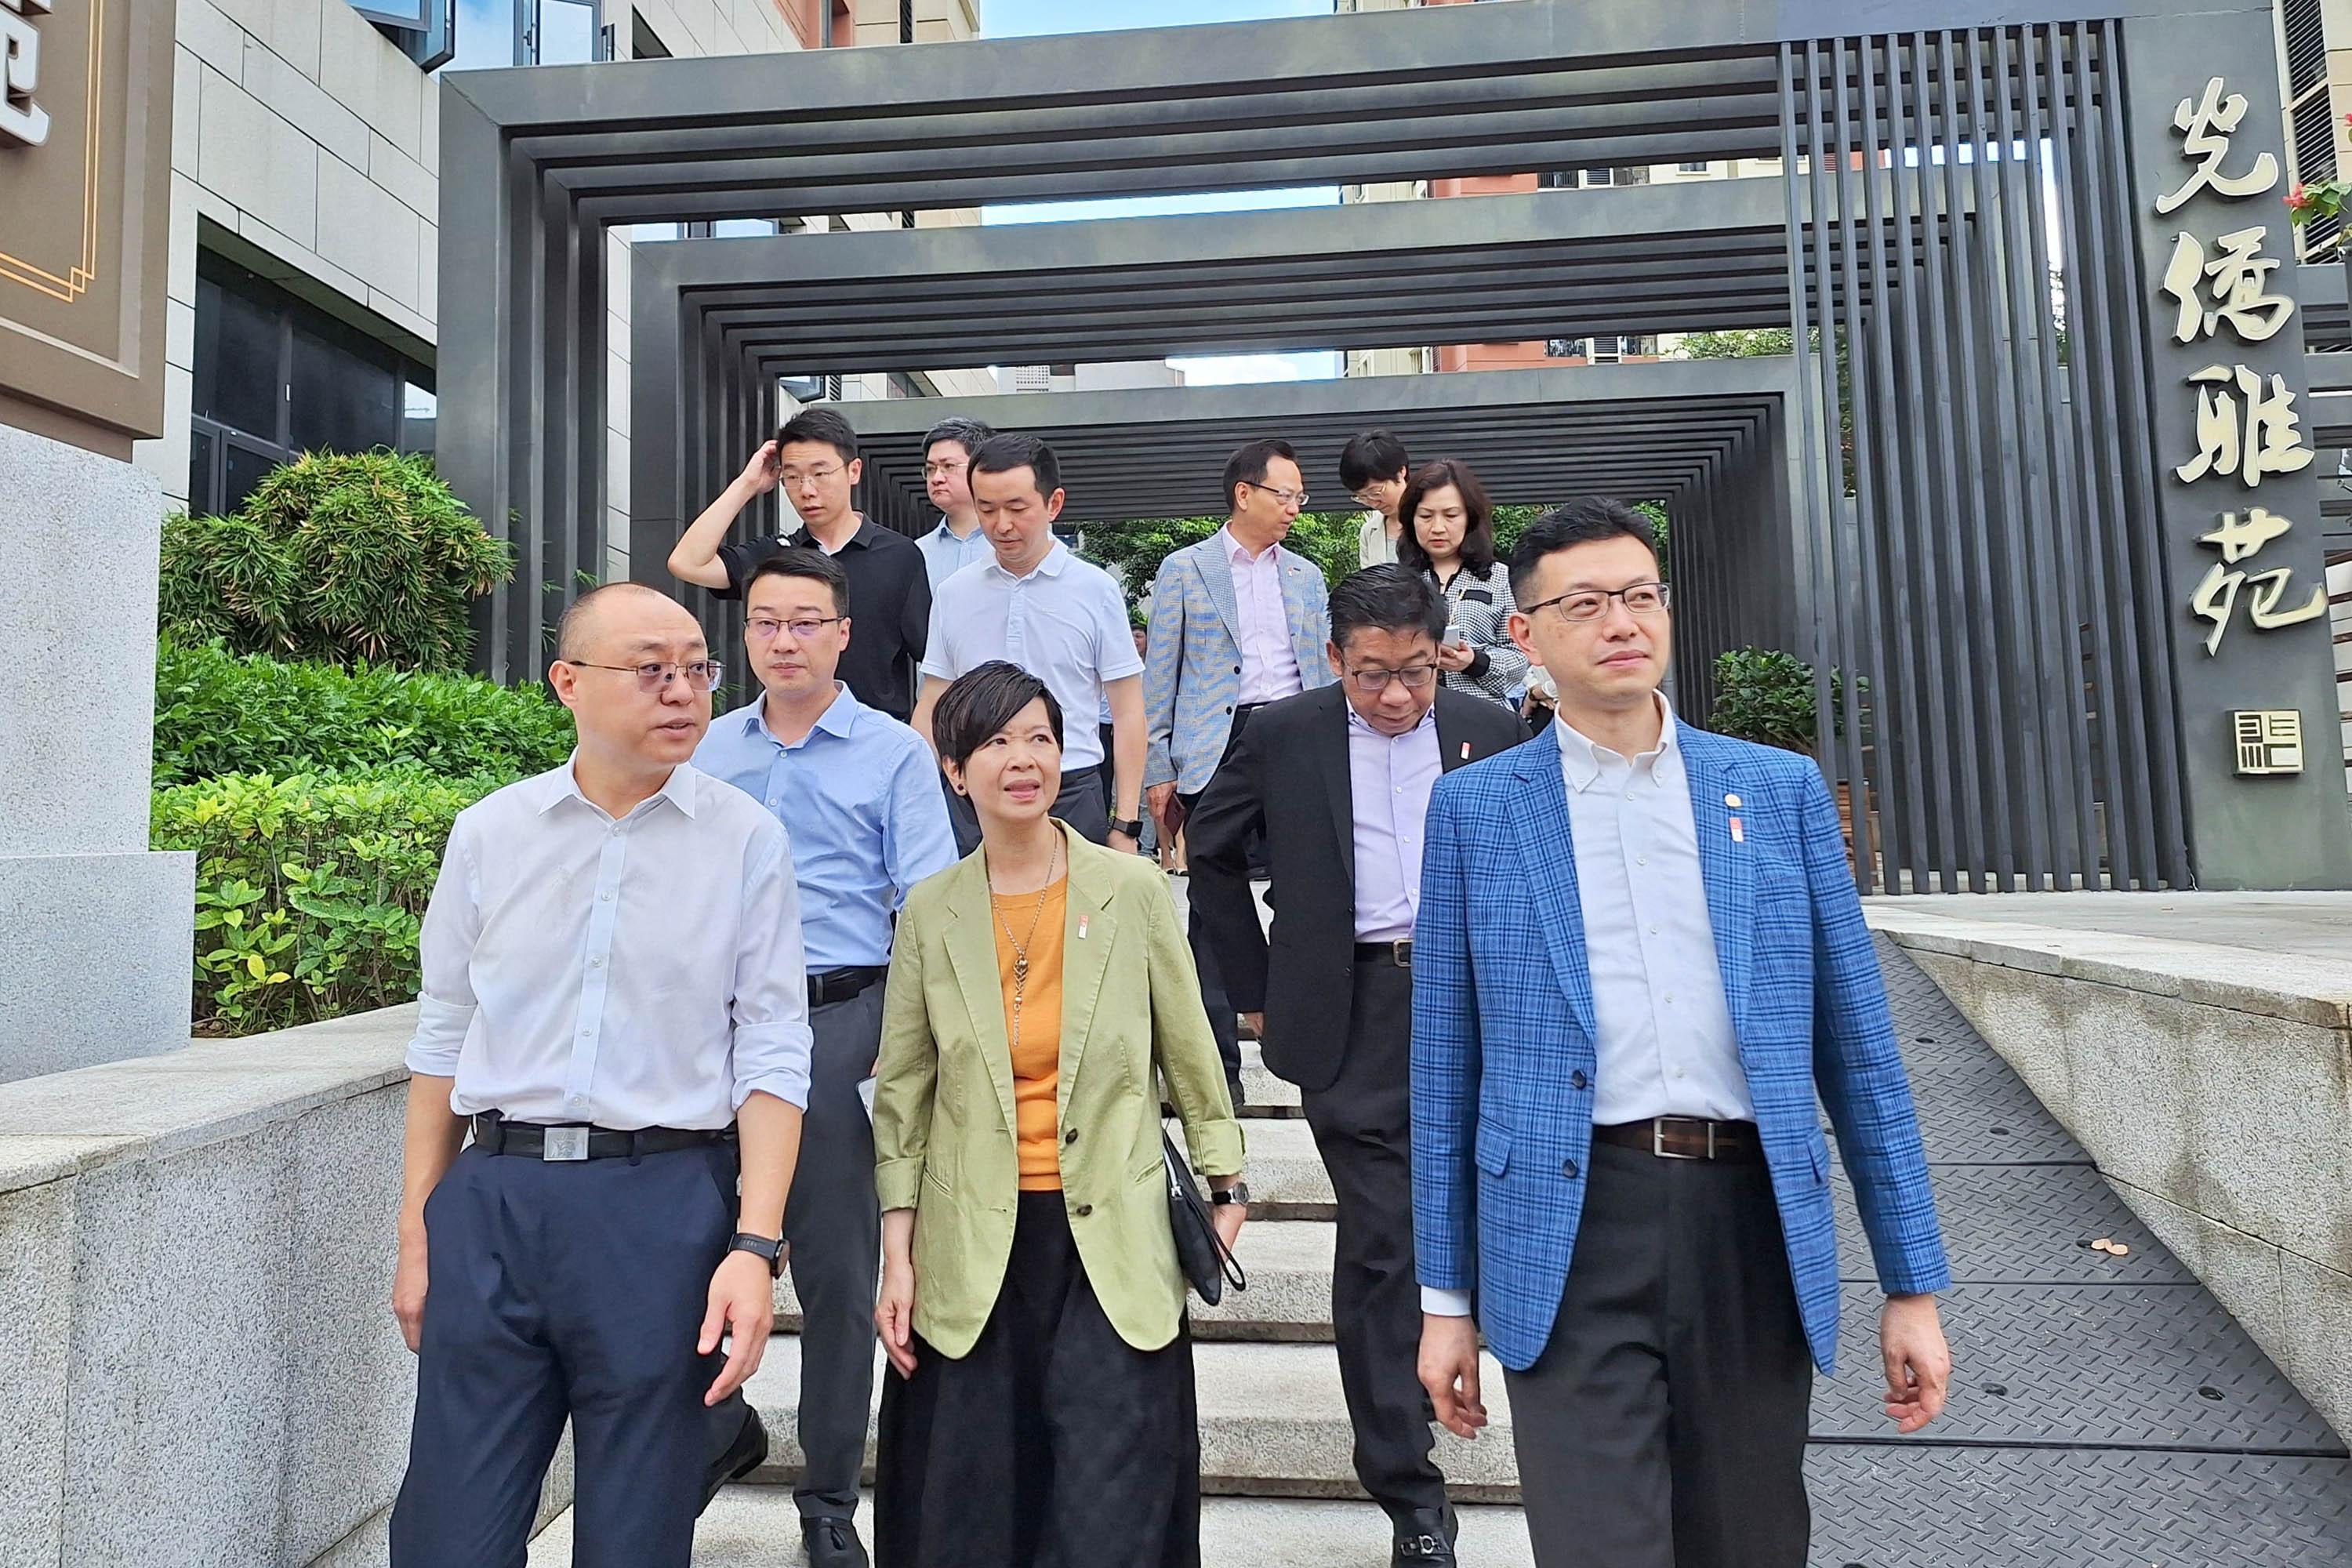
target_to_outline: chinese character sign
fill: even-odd
[[[48,115],[33,101],[38,77],[39,37],[32,19],[51,10],[51,0],[0,0],[0,146],[11,142],[37,147],[47,142],[49,124]]]
[[[2256,491],[2267,477],[2300,473],[2315,461],[2284,376],[2241,361],[2218,359],[2188,375],[2185,392],[2195,399],[2195,449],[2172,468],[2175,479],[2187,486],[2213,479],[2231,481],[2239,493]],[[2290,324],[2295,302],[2271,287],[2283,258],[2265,255],[2266,226],[2235,226],[2208,237],[2186,228],[2176,236],[2159,289],[2172,307],[2172,335],[2178,343],[2233,342],[2242,349],[2271,342]],[[2250,504],[2242,511],[2227,510],[2198,542],[2221,553],[2190,595],[2190,611],[2211,626],[2203,644],[2209,657],[2216,655],[2243,600],[2246,624],[2265,633],[2325,616],[2327,595],[2315,584],[2307,596],[2295,594],[2291,566],[2262,569],[2256,559],[2266,545],[2291,531],[2291,519]],[[2154,205],[2158,216],[2184,213],[2184,220],[2271,191],[2279,180],[2278,160],[2267,150],[2247,160],[2234,155],[2231,140],[2248,110],[2248,100],[2215,76],[2199,96],[2181,99],[2172,120],[2189,174]]]

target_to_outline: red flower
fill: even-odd
[[[2308,202],[2305,185],[2298,182],[2293,185],[2289,193],[2284,198],[2285,205],[2292,210],[2301,210]]]

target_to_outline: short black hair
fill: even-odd
[[[1269,461],[1276,457],[1297,463],[1297,455],[1290,444],[1280,439],[1265,438],[1250,442],[1237,449],[1229,458],[1223,471],[1223,505],[1229,512],[1235,507],[1234,491],[1236,486],[1243,483],[1260,485],[1266,479]]]
[[[950,683],[932,709],[932,726],[942,757],[962,770],[971,755],[1032,702],[1042,698],[1057,749],[1064,742],[1064,715],[1060,703],[1044,681],[1018,665],[1003,660],[988,660]]]
[[[1428,463],[1413,474],[1399,505],[1398,515],[1402,527],[1398,542],[1398,562],[1417,573],[1432,570],[1430,556],[1418,540],[1413,519],[1423,500],[1433,492],[1449,487],[1456,489],[1464,502],[1466,521],[1459,552],[1463,569],[1482,579],[1492,568],[1496,560],[1492,526],[1492,509],[1486,492],[1469,466],[1459,459],[1441,458]]]
[[[1342,447],[1338,463],[1342,484],[1351,495],[1375,480],[1394,478],[1409,470],[1410,461],[1403,443],[1385,429],[1373,429],[1352,437]]]
[[[782,549],[761,561],[745,583],[741,597],[748,600],[751,587],[765,577],[787,577],[817,580],[828,585],[837,616],[846,616],[849,613],[847,573],[835,558],[817,549],[799,545]]]
[[[1331,641],[1345,653],[1351,632],[1365,627],[1396,633],[1426,632],[1433,642],[1441,639],[1447,621],[1446,605],[1426,575],[1390,563],[1349,574],[1328,595]]]
[[[1509,563],[1510,585],[1515,601],[1522,605],[1528,603],[1541,562],[1549,555],[1585,543],[1622,537],[1636,538],[1657,559],[1655,530],[1646,516],[1619,500],[1604,497],[1582,497],[1542,514],[1526,528],[1515,544]]]
[[[829,408],[815,407],[800,410],[780,428],[775,438],[778,447],[796,442],[816,442],[833,446],[845,465],[858,459],[860,453],[857,437],[849,424],[841,415]]]
[[[1027,467],[1033,473],[1036,492],[1043,498],[1062,488],[1058,460],[1052,447],[1043,438],[1028,434],[1008,433],[992,435],[971,454],[970,473],[1004,474]]]
[[[957,416],[940,420],[927,432],[922,442],[921,453],[927,460],[932,446],[944,441],[953,441],[962,446],[968,458],[976,455],[982,446],[996,434],[990,426],[977,419]]]

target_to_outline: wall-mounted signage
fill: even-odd
[[[2238,774],[2254,776],[2302,773],[2304,764],[2302,729],[2300,710],[2242,710],[2231,714]]]
[[[157,0],[0,0],[0,421],[127,457],[132,437],[161,434],[173,52],[173,5]]]

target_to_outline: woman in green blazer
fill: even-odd
[[[885,1258],[876,1323],[897,1375],[885,1381],[877,1469],[877,1547],[880,1568],[1190,1568],[1198,1564],[1198,1443],[1189,1333],[1161,1167],[1161,1083],[1184,1124],[1193,1160],[1221,1200],[1213,1213],[1228,1246],[1241,1230],[1243,1145],[1180,920],[1160,872],[1150,861],[1096,847],[1047,814],[1060,786],[1062,710],[1042,682],[1015,666],[995,661],[961,677],[939,700],[933,721],[949,781],[973,802],[983,837],[977,852],[911,890],[899,921],[886,997],[874,1121]]]

